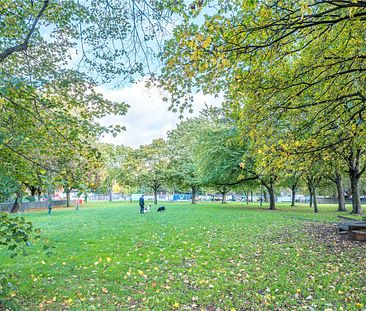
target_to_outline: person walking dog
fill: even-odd
[[[144,198],[144,194],[142,194],[139,200],[140,210],[140,214],[144,214],[144,207],[145,203]]]

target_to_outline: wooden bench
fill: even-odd
[[[363,231],[354,230],[350,231],[351,238],[354,240],[359,241],[366,241],[366,231]]]
[[[352,229],[352,228],[356,228],[360,230],[366,230],[366,223],[361,221],[354,221],[352,222],[342,222],[338,223],[338,227],[340,231],[348,231]]]
[[[353,222],[355,223],[350,223],[349,225],[349,229],[350,231],[353,230],[365,231],[366,233],[366,223],[364,222]]]
[[[358,241],[366,241],[366,223],[362,222],[356,222],[349,225],[349,231],[352,239]]]
[[[347,219],[346,217],[341,217],[349,221],[338,223],[339,232],[342,233],[347,233],[350,235],[351,239],[358,241],[366,241],[366,222],[364,221],[359,221],[351,219]]]

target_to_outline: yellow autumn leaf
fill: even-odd
[[[225,67],[229,66],[230,64],[230,63],[227,59],[223,59],[222,61],[222,65]]]
[[[111,262],[113,260],[109,257],[106,258],[107,262]]]
[[[198,41],[202,41],[203,40],[203,36],[200,34],[196,36],[196,38]]]
[[[207,48],[210,44],[212,40],[211,37],[207,37],[205,41],[203,42],[202,46],[203,48]]]

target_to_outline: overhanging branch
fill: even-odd
[[[44,0],[43,5],[41,9],[34,20],[32,25],[23,42],[17,45],[10,47],[6,49],[2,52],[0,54],[0,62],[2,62],[8,57],[12,54],[18,52],[27,50],[31,36],[32,36],[41,17],[47,8],[49,4],[49,0]]]
[[[259,177],[257,174],[256,176],[245,178],[240,180],[236,182],[230,183],[220,183],[216,185],[223,186],[232,186],[247,182],[248,181],[256,180],[260,178]]]

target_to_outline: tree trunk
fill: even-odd
[[[192,202],[191,202],[192,204],[196,204],[196,192],[197,190],[195,186],[193,186],[191,187],[192,195]]]
[[[220,193],[222,197],[221,202],[221,204],[226,204],[227,202],[227,194],[229,191],[228,192],[228,188],[227,186],[223,186],[218,189],[218,190]]]
[[[309,183],[309,180],[308,182],[309,196],[309,207],[312,208],[313,206],[313,192],[312,187]]]
[[[275,206],[275,194],[274,187],[273,183],[270,183],[270,187],[267,189],[269,194],[270,207],[269,208],[270,210],[274,210],[276,209]]]
[[[264,202],[268,202],[267,193],[264,189],[263,191],[263,198]]]
[[[362,214],[362,210],[360,196],[360,186],[359,184],[360,178],[365,169],[365,166],[361,171],[360,168],[360,163],[361,151],[357,150],[355,155],[352,151],[352,153],[349,158],[349,169],[348,171],[351,183],[352,206],[352,214]]]
[[[21,205],[21,200],[22,196],[20,192],[16,192],[16,199],[11,209],[10,213],[18,213],[20,209]]]
[[[66,202],[67,200],[66,204],[67,202],[66,206],[69,207],[70,207],[71,199],[71,188],[68,188],[65,190],[66,194]]]
[[[296,186],[292,186],[291,189],[291,205],[292,207],[295,206],[295,202],[296,190]]]
[[[47,191],[47,201],[48,215],[51,215],[51,211],[53,206],[52,205],[52,192],[50,188],[48,188]]]
[[[314,213],[318,213],[317,197],[316,188],[314,185],[312,189],[313,197],[314,209]]]
[[[221,204],[226,204],[227,202],[226,198],[227,200],[227,195],[228,191],[225,189],[221,192],[222,196],[222,199]]]
[[[263,200],[262,193],[262,187],[260,190],[260,208],[263,204]]]
[[[341,174],[338,172],[336,172],[335,175],[335,181],[337,189],[338,201],[338,211],[346,211],[345,202],[344,192],[344,188]]]
[[[153,191],[154,189],[154,205],[157,205],[158,201],[157,198],[158,188],[154,188]]]
[[[76,203],[76,210],[79,210],[80,199],[81,193],[78,193]]]
[[[269,210],[275,210],[275,196],[274,183],[272,181],[268,183],[262,181],[262,183],[265,187],[267,190],[269,194],[269,204],[270,202]]]
[[[352,174],[350,177],[351,182],[351,186],[352,204],[352,214],[362,214],[362,210],[360,198],[359,181],[360,178],[356,175],[358,174]]]
[[[113,184],[114,184],[113,180],[110,180],[109,176],[108,179],[107,184],[108,188],[109,200],[111,203],[113,200]]]
[[[38,191],[38,201],[41,201],[41,198],[42,190],[39,186],[37,193]]]
[[[245,193],[246,199],[246,203],[248,206],[249,202],[249,191]]]
[[[250,201],[253,202],[253,191],[250,191],[251,198]]]
[[[19,209],[18,197],[16,197],[15,201],[11,209],[10,213],[16,213],[20,210]]]
[[[35,195],[37,188],[34,186],[30,186],[29,189],[31,192],[31,196],[35,197]]]

